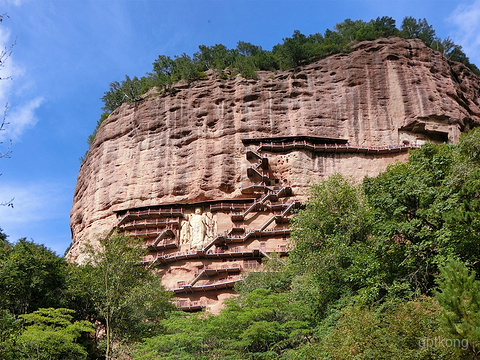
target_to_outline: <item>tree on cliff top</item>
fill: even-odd
[[[229,49],[220,43],[212,46],[199,45],[199,50],[192,56],[185,54],[171,58],[161,54],[153,63],[153,71],[140,79],[126,76],[125,80],[112,82],[102,98],[104,104],[103,111],[111,112],[122,103],[137,101],[139,96],[155,86],[164,93],[171,93],[173,84],[180,81],[190,82],[204,78],[204,72],[209,69],[215,70],[218,77],[223,78],[229,77],[224,71],[228,69],[232,77],[239,74],[248,78],[256,78],[258,70],[270,70],[285,69],[300,66],[336,53],[350,52],[353,44],[360,41],[373,40],[383,37],[398,36],[406,38],[418,38],[435,50],[441,51],[449,59],[462,62],[474,72],[480,74],[479,68],[470,63],[460,46],[453,44],[450,38],[443,40],[436,36],[435,31],[426,19],[416,19],[412,17],[405,17],[399,30],[396,26],[395,20],[387,15],[368,21],[347,19],[335,25],[334,30],[326,29],[323,35],[319,33],[308,35],[302,34],[299,30],[295,30],[292,36],[284,38],[282,43],[276,45],[269,51],[264,50],[259,46],[240,41],[235,49]]]
[[[480,74],[480,70],[470,62],[460,46],[453,43],[450,38],[440,39],[426,19],[416,19],[412,17],[405,17],[402,23],[401,30],[397,28],[394,18],[384,16],[368,21],[347,19],[335,25],[334,30],[327,29],[323,34],[317,33],[306,36],[298,30],[268,51],[249,43],[239,41],[235,49],[229,49],[221,44],[210,46],[200,45],[199,50],[191,57],[184,53],[173,58],[161,54],[153,63],[153,71],[140,78],[126,76],[125,80],[112,82],[102,98],[104,112],[95,129],[88,139],[88,144],[91,145],[104,118],[124,102],[134,102],[142,99],[141,95],[155,86],[163,94],[175,94],[174,83],[183,81],[189,83],[206,78],[205,71],[212,68],[221,80],[239,74],[248,79],[256,79],[258,70],[273,71],[301,66],[337,53],[346,53],[352,51],[352,45],[360,41],[373,40],[384,37],[397,36],[420,39],[428,46],[435,50],[442,52],[447,59],[463,63],[474,73]],[[80,159],[82,164],[86,156]]]

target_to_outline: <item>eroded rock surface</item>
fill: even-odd
[[[428,48],[421,41],[390,38],[358,44],[352,53],[335,55],[298,69],[275,73],[259,72],[258,80],[246,80],[239,77],[229,80],[218,80],[211,73],[208,78],[180,88],[175,95],[149,97],[134,104],[123,104],[103,122],[79,172],[71,214],[73,245],[69,254],[70,259],[79,260],[81,244],[112,228],[118,221],[115,211],[164,204],[185,204],[218,199],[232,199],[242,197],[241,188],[248,185],[246,147],[242,140],[288,136],[312,136],[347,140],[350,145],[381,147],[406,144],[419,145],[428,140],[456,142],[461,132],[480,124],[480,80],[461,64],[448,62],[441,54]],[[270,155],[271,172],[283,183],[291,185],[295,194],[302,198],[309,180],[317,181],[336,172],[351,176],[358,180],[368,175],[373,176],[397,159],[404,159],[406,155],[318,154],[303,150]]]

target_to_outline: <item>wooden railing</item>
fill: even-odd
[[[394,145],[382,146],[360,146],[345,144],[316,144],[305,141],[294,141],[290,142],[285,142],[279,143],[273,142],[265,143],[261,143],[257,151],[258,152],[264,151],[277,152],[284,152],[293,150],[302,149],[318,152],[327,152],[350,153],[365,153],[374,155],[376,154],[397,153],[419,148],[419,146]]]

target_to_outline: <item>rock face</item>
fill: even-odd
[[[275,73],[259,72],[257,80],[234,79],[220,80],[209,74],[208,78],[180,88],[173,96],[150,96],[139,102],[120,106],[103,123],[79,172],[71,214],[72,246],[68,257],[74,261],[81,261],[81,245],[119,225],[140,231],[134,224],[142,218],[133,219],[133,211],[154,210],[173,223],[157,229],[158,236],[151,242],[153,258],[158,256],[158,244],[175,239],[177,252],[187,245],[192,249],[191,241],[180,242],[182,222],[191,224],[196,215],[215,220],[216,228],[204,228],[203,246],[218,235],[238,229],[242,233],[256,227],[262,228],[277,203],[283,203],[280,213],[296,200],[304,200],[309,180],[317,181],[336,172],[361,180],[365,176],[375,176],[390,163],[408,156],[404,149],[428,142],[457,142],[460,133],[480,124],[480,79],[461,64],[448,62],[441,54],[426,47],[421,41],[390,38],[357,44],[352,53],[335,55],[298,69]],[[166,283],[170,288],[195,265],[187,259],[173,270],[170,265],[161,272],[174,274]],[[236,221],[233,215],[252,204],[257,215],[251,220],[253,212]],[[281,187],[285,189],[277,198],[273,195],[262,202],[264,194],[279,192]],[[228,211],[218,203],[232,200]],[[176,211],[165,217],[168,206]],[[173,230],[172,234],[164,233],[168,226]],[[197,260],[203,268],[209,264]],[[251,188],[256,184],[264,188]],[[268,224],[264,230],[273,228]]]

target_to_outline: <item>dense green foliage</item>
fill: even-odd
[[[84,346],[77,342],[82,333],[91,333],[96,329],[89,321],[73,321],[73,310],[61,308],[49,308],[47,309],[40,309],[32,313],[20,315],[18,320],[7,313],[3,313],[0,329],[0,357],[7,360],[40,359],[50,360],[51,359],[69,359],[73,360],[82,359],[86,359],[88,355]]]
[[[62,295],[65,287],[67,263],[42,245],[36,244],[25,239],[21,239],[13,245],[3,240],[3,250],[0,249],[0,309],[6,310],[15,315],[29,313],[43,307],[56,307],[64,305]]]
[[[302,304],[291,300],[291,294],[285,293],[276,293],[263,289],[256,289],[248,294],[240,301],[232,300],[228,301],[225,309],[217,316],[210,316],[174,317],[163,322],[164,334],[147,340],[137,348],[135,359],[144,359],[162,358],[169,359],[209,359],[213,358],[230,359],[237,359],[247,357],[277,359],[285,350],[299,345],[309,341],[311,334],[307,315],[308,311],[302,310]]]
[[[21,239],[14,244],[9,243],[5,234],[0,231],[0,358],[5,360],[34,359],[89,359],[110,358],[123,345],[157,334],[158,322],[174,308],[170,301],[171,293],[164,290],[159,277],[141,265],[143,250],[134,239],[114,234],[100,240],[100,246],[95,252],[91,246],[86,249],[87,261],[82,265],[70,264],[43,246]],[[96,331],[106,335],[98,337],[91,335]],[[114,341],[117,348],[111,348]]]
[[[462,349],[458,347],[446,347],[430,346],[428,340],[445,338],[446,334],[439,322],[440,308],[432,298],[422,297],[417,299],[379,307],[351,304],[344,307],[339,313],[337,322],[331,332],[322,338],[320,342],[310,349],[311,354],[317,352],[327,358],[356,359],[454,359],[462,358]]]
[[[80,359],[121,358],[128,355],[135,359],[335,359],[478,359],[480,328],[480,127],[461,136],[459,145],[426,145],[412,152],[407,163],[398,162],[379,175],[357,185],[337,174],[311,187],[311,198],[294,219],[290,256],[286,259],[272,256],[265,265],[266,272],[251,272],[236,288],[241,296],[228,300],[219,315],[178,313],[173,310],[170,300],[171,293],[164,291],[159,279],[139,264],[144,251],[135,240],[115,233],[99,240],[98,251],[87,247],[85,265],[73,266],[44,247],[22,239],[12,245],[0,230],[0,359]],[[89,335],[93,328],[94,323],[98,337]]]
[[[442,308],[441,320],[445,326],[446,330],[455,338],[469,339],[468,348],[474,357],[478,357],[480,353],[480,281],[476,280],[476,274],[470,271],[459,261],[451,258],[440,270],[440,275],[437,280],[440,291],[436,292],[435,296]]]
[[[301,66],[337,53],[350,52],[353,44],[362,41],[394,36],[406,38],[417,38],[433,49],[441,52],[450,60],[462,62],[474,72],[480,75],[480,70],[470,62],[460,46],[453,43],[450,38],[442,39],[437,36],[432,26],[424,19],[416,19],[412,17],[405,17],[399,29],[393,18],[385,16],[369,21],[347,19],[343,22],[335,25],[334,30],[327,29],[323,34],[317,33],[306,36],[296,29],[291,37],[284,38],[282,43],[275,45],[271,51],[262,49],[262,47],[247,42],[239,41],[235,49],[229,49],[220,43],[210,46],[200,45],[198,51],[191,56],[184,53],[173,58],[161,54],[153,63],[152,72],[140,78],[126,76],[125,80],[112,82],[102,98],[104,112],[94,132],[88,139],[89,146],[93,141],[97,130],[104,118],[124,102],[133,102],[141,100],[150,89],[155,88],[162,93],[175,93],[174,84],[183,81],[188,83],[205,78],[206,70],[214,70],[218,78],[224,79],[238,74],[248,79],[255,79],[259,70],[273,71]]]
[[[113,342],[123,339],[128,341],[137,340],[150,334],[155,327],[155,322],[165,316],[173,307],[169,301],[170,293],[165,292],[158,276],[156,276],[145,267],[140,265],[140,260],[147,250],[141,246],[140,240],[114,234],[101,239],[99,247],[88,246],[83,250],[87,256],[86,264],[82,267],[88,298],[92,301],[100,320],[105,326],[105,345],[106,360],[111,358]]]
[[[94,331],[95,327],[87,321],[76,321],[72,322],[74,310],[59,308],[55,309],[50,308],[46,309],[41,309],[29,314],[25,314],[20,316],[25,326],[23,330],[17,336],[11,350],[14,359],[43,359],[47,360],[52,359],[78,360],[87,358],[87,351],[82,345],[76,342],[82,333],[89,333]]]
[[[161,321],[163,334],[146,340],[136,347],[134,359],[205,359],[214,358],[237,359],[392,359],[469,359],[478,355],[479,317],[479,272],[480,250],[478,221],[479,213],[480,128],[462,136],[459,146],[428,144],[410,154],[409,162],[391,165],[387,171],[358,185],[338,175],[312,187],[310,200],[294,219],[293,248],[287,261],[276,259],[269,261],[266,273],[252,272],[237,288],[241,297],[226,302],[226,308],[217,316],[174,316]]]

